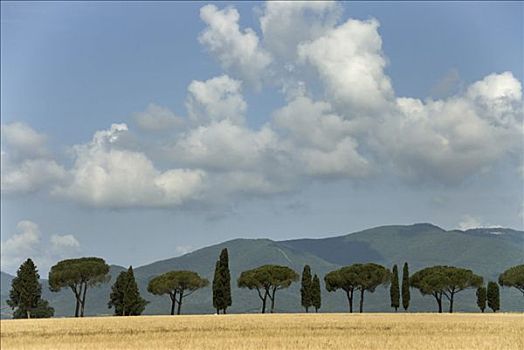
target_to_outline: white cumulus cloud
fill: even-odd
[[[265,3],[263,13],[260,19],[260,25],[263,35],[263,43],[265,48],[275,56],[289,62],[294,62],[296,58],[298,44],[302,42],[315,39],[323,35],[327,31],[333,28],[338,20],[342,11],[341,6],[334,1],[269,1]]]
[[[521,150],[522,130],[517,121],[522,110],[521,85],[511,74],[505,73],[499,75],[491,75],[471,85],[465,94],[456,95],[443,100],[431,100],[423,101],[411,98],[397,98],[398,113],[393,113],[385,118],[375,128],[375,142],[380,143],[380,151],[384,153],[400,173],[411,178],[435,180],[439,182],[450,183],[460,182],[470,175],[484,171],[508,154],[515,154]],[[491,91],[490,96],[478,90]],[[500,88],[501,80],[505,82],[503,90]]]
[[[186,105],[190,119],[199,125],[226,120],[239,125],[244,124],[247,105],[241,93],[241,81],[231,79],[227,74],[204,81],[192,81],[188,88],[188,96]]]
[[[200,34],[199,39],[200,43],[207,47],[210,52],[215,55],[224,69],[237,76],[241,77],[256,87],[260,86],[263,73],[270,63],[272,59],[268,52],[263,49],[260,45],[258,35],[250,28],[241,30],[238,23],[239,19],[239,14],[237,10],[231,7],[220,10],[214,5],[206,5],[200,9],[200,17],[207,25],[204,31]]]
[[[16,233],[12,234],[6,240],[1,242],[1,263],[3,271],[15,272],[21,263],[30,258],[34,261],[38,268],[42,278],[46,278],[45,274],[51,265],[64,258],[71,257],[80,252],[80,244],[76,238],[71,234],[65,235],[52,235],[49,240],[44,239],[38,225],[32,221],[26,220],[21,220],[16,227]]]
[[[191,198],[202,189],[205,173],[197,169],[172,169],[163,172],[155,168],[154,164],[143,153],[120,149],[116,146],[119,136],[128,130],[126,124],[113,124],[110,129],[96,132],[91,143],[74,146],[75,160],[73,168],[69,171],[71,179],[69,183],[55,189],[54,194],[71,198],[92,206],[115,207],[129,207],[136,206],[140,207],[178,205]]]
[[[16,194],[33,192],[50,186],[64,179],[65,175],[65,169],[55,161],[46,147],[46,136],[36,131],[24,123],[15,122],[10,124],[2,124],[2,131],[1,172],[1,192],[4,194]]]
[[[326,89],[326,96],[342,109],[347,110],[353,117],[361,115],[374,114],[384,110],[388,106],[388,102],[393,98],[394,93],[389,77],[383,72],[387,62],[382,50],[382,39],[378,32],[379,22],[375,19],[364,21],[349,19],[343,24],[329,31],[324,35],[310,42],[301,43],[298,48],[299,57],[304,62],[311,64],[317,71]]]

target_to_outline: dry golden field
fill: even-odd
[[[321,314],[271,314],[261,315],[246,314],[239,315],[105,317],[77,319],[1,320],[1,349],[192,349],[381,349],[428,349],[524,349],[524,314]]]

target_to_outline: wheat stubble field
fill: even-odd
[[[260,315],[245,314],[239,315],[104,317],[77,319],[1,320],[1,349],[216,349],[403,349],[524,349],[524,314],[319,314],[286,314]]]

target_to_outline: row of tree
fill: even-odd
[[[470,270],[449,266],[435,266],[422,269],[410,276],[407,262],[403,266],[402,285],[399,284],[398,268],[395,264],[391,271],[383,266],[373,263],[349,265],[328,273],[324,278],[326,290],[330,292],[342,290],[347,297],[349,312],[353,312],[353,303],[354,295],[359,295],[359,311],[363,312],[366,292],[373,293],[377,287],[390,285],[391,306],[396,312],[402,303],[403,310],[408,310],[410,302],[410,288],[418,289],[422,295],[433,296],[437,303],[439,313],[443,311],[443,298],[449,301],[449,312],[453,312],[454,303],[456,294],[469,288],[476,288],[477,304],[483,313],[487,305],[495,312],[500,309],[499,285],[505,287],[515,287],[524,294],[524,265],[515,266],[503,272],[499,277],[498,284],[491,281],[484,288],[482,277],[475,274]],[[89,257],[85,258],[62,260],[52,267],[49,273],[49,289],[55,292],[65,289],[70,289],[75,298],[75,317],[84,317],[86,297],[88,289],[109,281],[109,267],[102,258]],[[8,304],[15,310],[13,318],[29,318],[52,317],[55,312],[48,302],[41,297],[42,292],[37,268],[30,258],[20,266],[12,283]],[[287,288],[299,279],[299,275],[289,267],[276,265],[265,265],[242,272],[237,280],[238,287],[256,291],[261,303],[261,312],[265,313],[269,303],[269,311],[274,312],[277,291]],[[209,285],[209,281],[192,271],[170,271],[154,277],[149,281],[147,291],[154,295],[167,295],[171,301],[171,314],[180,314],[183,301],[194,292]],[[120,273],[112,286],[108,304],[108,308],[114,308],[114,314],[123,316],[140,315],[148,303],[140,294],[133,270],[130,266],[129,269]],[[216,263],[212,286],[213,298],[213,305],[217,313],[226,313],[227,308],[232,305],[228,250],[223,249]],[[321,293],[319,276],[312,274],[310,266],[305,265],[302,274],[300,293],[302,305],[307,313],[313,307],[317,313],[321,306]]]

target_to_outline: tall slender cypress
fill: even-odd
[[[220,256],[220,260],[223,288],[224,306],[222,309],[225,314],[228,307],[232,305],[231,286],[231,279],[229,267],[229,263],[228,252],[227,248],[224,248],[221,252]]]
[[[309,265],[305,265],[303,271],[302,275],[301,288],[300,290],[301,294],[301,304],[305,309],[307,314],[309,309],[312,305],[312,279],[311,270]]]
[[[501,309],[500,308],[500,300],[499,287],[497,283],[495,282],[490,281],[487,286],[487,299],[488,307],[492,309],[494,313]]]
[[[212,288],[213,290],[213,306],[217,311],[217,315],[221,310],[226,314],[227,307],[232,305],[231,290],[230,274],[228,260],[228,253],[227,249],[222,249],[219,259],[216,263],[214,276]]]
[[[402,305],[403,307],[406,312],[409,307],[410,302],[409,275],[408,264],[406,261],[403,267],[402,284],[402,288],[401,292],[402,296]]]
[[[223,279],[221,271],[221,264],[219,259],[216,263],[214,277],[212,285],[213,297],[213,306],[216,310],[218,315],[223,308],[225,303],[224,300],[224,294]]]
[[[395,313],[397,311],[399,306],[400,306],[400,293],[399,286],[398,269],[396,264],[393,266],[391,278],[390,292],[391,306],[395,309]]]
[[[315,313],[316,311],[317,313],[321,306],[321,295],[320,282],[318,276],[315,274],[312,280],[312,283],[311,296],[312,305],[315,309]]]
[[[487,295],[486,287],[482,286],[479,286],[476,292],[477,300],[477,304],[482,313],[483,313],[486,307],[486,303]]]

